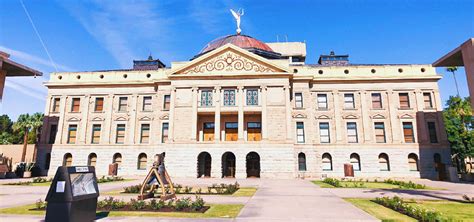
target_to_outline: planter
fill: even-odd
[[[23,178],[31,178],[31,171],[26,171],[24,172],[23,173]]]
[[[463,181],[467,181],[471,182],[474,181],[474,174],[472,173],[463,173],[462,175],[461,173],[461,178]]]
[[[16,178],[17,176],[15,172],[7,172],[6,174],[6,178]]]

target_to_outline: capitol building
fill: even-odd
[[[321,55],[318,61],[306,61],[306,44],[302,42],[286,42],[266,43],[241,33],[222,37],[210,42],[187,61],[172,62],[169,68],[158,59],[135,60],[131,69],[52,73],[46,85],[48,89],[44,123],[38,149],[38,164],[52,176],[58,166],[94,165],[98,175],[107,175],[111,163],[118,163],[118,176],[146,175],[153,162],[155,155],[164,152],[167,169],[172,177],[299,178],[344,177],[344,164],[352,164],[356,177],[400,177],[446,179],[446,166],[450,165],[450,150],[443,124],[441,100],[437,81],[441,78],[430,64],[352,64],[348,55],[340,55],[332,52]]]

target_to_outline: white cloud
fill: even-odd
[[[28,81],[26,85],[18,82],[23,82],[28,79],[27,78],[17,77],[13,77],[21,81],[16,81],[11,78],[7,78],[5,84],[5,88],[10,88],[25,95],[29,96],[42,101],[45,101],[47,96],[46,89],[43,85],[42,87],[42,81]]]
[[[29,54],[28,53],[16,50],[3,46],[0,45],[0,50],[6,52],[12,56],[10,57],[16,57],[11,59],[14,59],[12,60],[19,59],[29,63],[33,63],[39,65],[46,66],[50,68],[54,68],[54,65],[48,60]],[[56,64],[58,71],[74,71],[74,69],[70,67],[64,65]]]

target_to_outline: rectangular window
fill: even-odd
[[[143,144],[149,143],[150,131],[150,124],[142,124],[141,126],[141,130],[140,143],[145,143]]]
[[[98,144],[100,141],[101,129],[101,125],[99,124],[94,124],[92,128],[92,136],[91,143],[94,144]]]
[[[150,96],[144,96],[143,99],[143,104],[142,111],[152,111],[152,97]]]
[[[372,108],[375,109],[382,109],[382,98],[381,93],[372,93]]]
[[[168,141],[169,125],[169,123],[162,123],[162,143],[164,143]]]
[[[55,124],[53,125],[51,125],[50,128],[49,140],[49,144],[54,144],[55,142],[56,137],[57,133],[57,125]]]
[[[119,102],[118,111],[124,112],[127,111],[127,107],[128,97],[119,97]]]
[[[207,122],[203,124],[203,141],[214,141],[214,136],[215,124],[212,122]]]
[[[95,112],[102,112],[103,110],[104,100],[105,99],[101,97],[97,97],[95,100],[95,104],[94,109]]]
[[[424,103],[424,108],[431,109],[429,108],[433,108],[432,97],[431,98],[431,93],[423,93]]]
[[[414,135],[413,124],[410,122],[403,122],[403,126],[404,140],[406,143],[414,143],[415,141]]]
[[[296,125],[296,129],[297,143],[305,143],[304,127],[304,123],[302,122],[297,122]]]
[[[430,142],[433,143],[438,143],[437,133],[436,129],[436,125],[435,122],[428,122],[427,125],[428,123],[428,127]]]
[[[247,105],[251,106],[252,105],[258,105],[258,90],[256,89],[247,89],[246,92],[247,101]]]
[[[80,98],[74,98],[72,99],[71,112],[79,112],[80,110]]]
[[[125,124],[118,124],[116,130],[116,143],[119,144],[124,144],[125,138]]]
[[[248,122],[247,125],[247,140],[250,141],[261,141],[261,123],[259,122]]]
[[[344,94],[344,108],[347,109],[354,109],[355,107],[354,94],[352,93],[346,93],[348,94]]]
[[[55,98],[53,99],[52,112],[59,112],[60,100],[60,98]]]
[[[67,143],[70,144],[74,144],[76,143],[77,129],[77,125],[69,125],[68,132]]]
[[[347,125],[347,131],[348,143],[358,143],[358,137],[357,128],[357,124],[354,122],[348,122]]]
[[[170,110],[170,108],[171,96],[169,95],[164,95],[164,97],[163,110]]]
[[[227,89],[225,90],[224,91],[224,95],[223,93],[224,99],[223,97],[224,102],[224,106],[235,106],[235,100],[236,94],[235,90],[231,89]]]
[[[303,98],[302,93],[295,93],[295,107],[298,108],[303,108]]]
[[[209,107],[212,106],[213,102],[213,94],[212,90],[202,90],[201,93],[201,106],[205,107]]]
[[[399,98],[400,108],[403,109],[409,109],[410,107],[409,94],[407,93],[399,93]]]
[[[376,142],[379,143],[386,143],[385,129],[384,124],[383,122],[375,122],[374,124],[375,132]]]
[[[320,124],[319,122],[320,138],[320,142],[323,143],[330,143],[330,134],[329,123],[325,122],[321,122]]]
[[[238,139],[238,123],[236,122],[226,122],[225,125],[225,141],[237,141]]]
[[[322,110],[328,109],[328,107],[327,94],[318,94],[317,97],[318,109],[324,109]]]

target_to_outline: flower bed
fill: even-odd
[[[205,190],[201,188],[195,188],[188,186],[184,186],[184,187],[180,184],[173,184],[174,190],[176,194],[200,194],[198,195],[205,194],[221,194],[230,195],[234,193],[238,190],[240,189],[240,185],[237,182],[233,184],[214,184],[210,186]],[[136,185],[125,187],[123,193],[139,193],[141,188],[141,184],[137,184],[139,185]],[[145,188],[147,191],[150,187],[148,184]],[[168,193],[169,189],[168,187],[165,187],[166,192]],[[160,192],[159,188],[158,190],[157,188],[156,192]]]
[[[412,206],[404,202],[402,198],[396,196],[392,198],[388,197],[377,198],[373,201],[376,203],[391,209],[403,214],[414,218],[422,222],[447,221],[451,221],[451,219],[442,215],[441,213],[433,210],[424,209],[420,207]]]
[[[40,177],[36,177],[38,178],[34,178],[30,181],[24,181],[13,183],[7,183],[4,185],[24,185],[43,184],[48,185],[53,179],[54,178],[45,179],[47,178]],[[97,179],[97,183],[103,183],[120,181],[124,181],[124,178],[120,177],[108,177],[102,176],[102,177]]]
[[[428,189],[425,185],[415,183],[411,181],[407,182],[389,179],[383,181],[379,181],[376,179],[372,181],[360,179],[358,180],[349,179],[345,179],[339,180],[335,178],[325,178],[322,182],[330,185],[337,188],[369,188],[392,189],[396,189],[397,187],[400,189]]]

